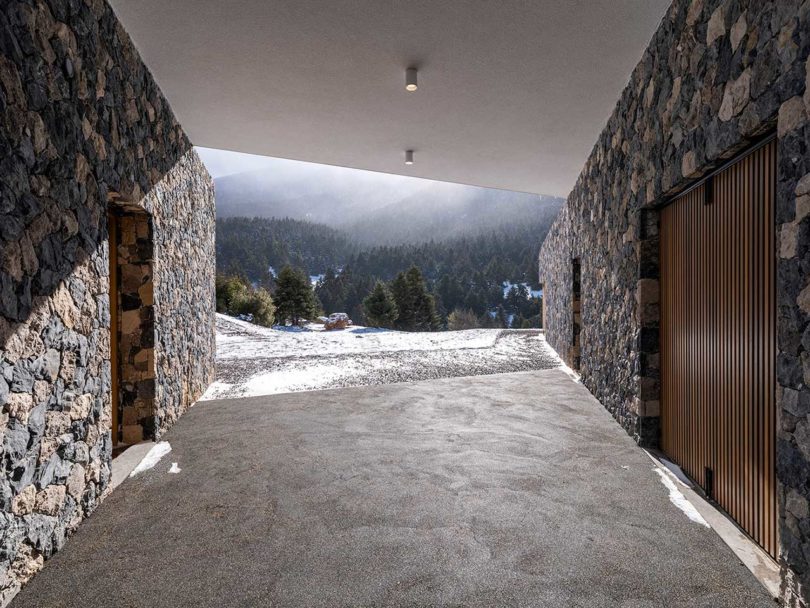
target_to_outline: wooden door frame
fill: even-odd
[[[110,351],[111,373],[111,396],[110,400],[112,445],[116,446],[119,441],[119,419],[120,397],[119,376],[120,366],[119,343],[119,305],[120,291],[118,283],[118,232],[119,228],[118,215],[113,208],[109,208],[107,213],[108,225],[109,265],[109,285],[110,295],[109,299],[110,313]]]

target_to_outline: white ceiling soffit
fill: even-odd
[[[667,0],[111,0],[113,6],[193,142],[208,147],[542,194],[567,195],[631,74],[667,9]],[[405,91],[405,70],[410,64],[418,67],[419,90],[411,93]],[[415,164],[404,165],[406,149],[415,149]]]

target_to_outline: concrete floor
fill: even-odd
[[[123,483],[15,600],[13,607],[57,607],[394,606],[688,607],[739,608],[775,606],[773,600],[712,531],[689,520],[670,500],[650,461],[585,389],[557,370],[552,370],[198,403],[165,437],[174,449],[155,469]],[[167,473],[172,461],[183,469],[178,475]]]

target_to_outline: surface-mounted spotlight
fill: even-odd
[[[406,90],[410,92],[416,91],[418,87],[417,82],[417,69],[412,67],[406,70]]]

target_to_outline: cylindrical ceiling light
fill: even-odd
[[[416,91],[418,87],[417,82],[417,70],[414,66],[406,69],[406,90],[410,92]]]
[[[408,165],[413,165],[414,163],[414,151],[412,150],[406,150],[405,153],[405,164]]]

